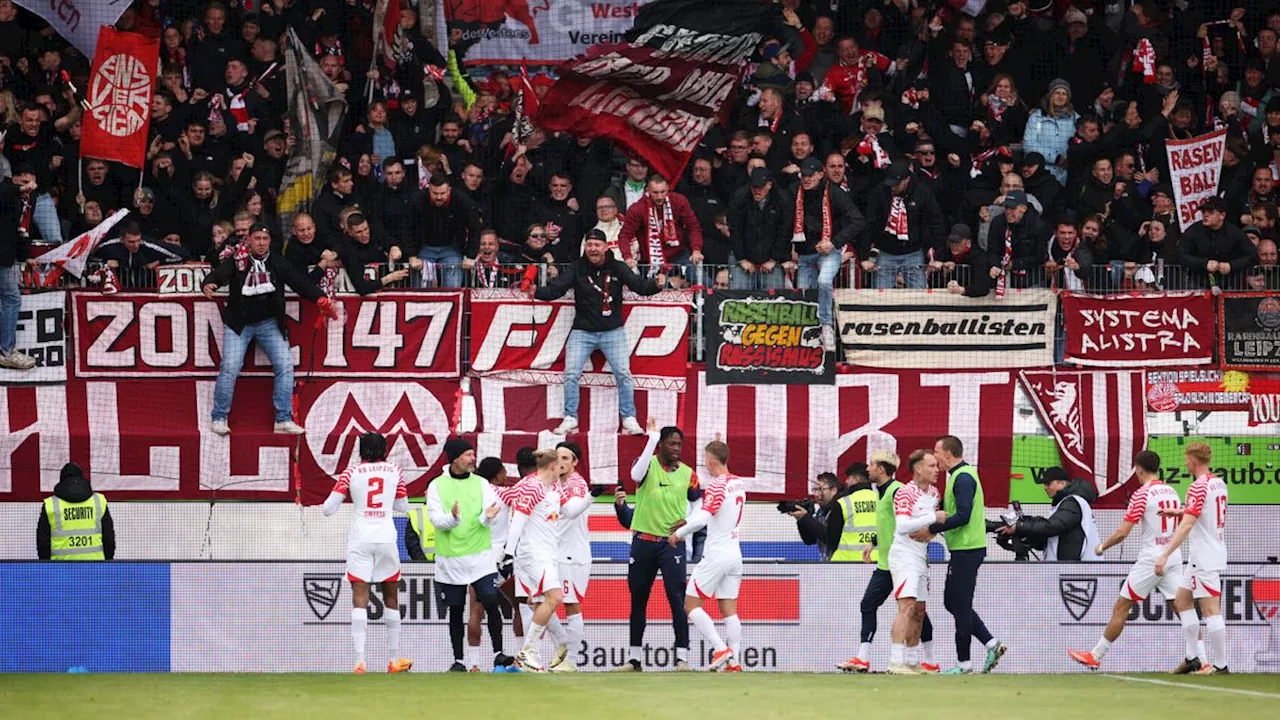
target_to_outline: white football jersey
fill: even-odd
[[[1214,476],[1206,474],[1197,478],[1188,489],[1186,499],[1186,512],[1198,518],[1190,533],[1189,562],[1200,569],[1225,571],[1227,562],[1227,549],[1225,545],[1225,527],[1228,505],[1227,487],[1222,480]]]
[[[560,504],[560,494],[554,485],[550,487],[543,485],[535,475],[523,479],[513,487],[509,502],[512,512],[525,514],[529,517],[520,535],[516,556],[521,559],[535,559],[541,562],[555,562],[558,555],[559,533],[558,523]]]
[[[1169,543],[1180,521],[1179,517],[1164,517],[1159,514],[1160,510],[1175,510],[1181,507],[1181,502],[1176,490],[1158,480],[1153,480],[1138,488],[1132,495],[1123,520],[1140,525],[1142,542],[1138,560],[1145,561],[1154,561],[1164,550]],[[1181,552],[1170,558],[1170,562],[1181,563]]]
[[[332,491],[348,497],[356,507],[349,533],[349,546],[360,544],[397,543],[397,532],[392,517],[392,504],[396,498],[407,498],[407,491],[401,469],[391,462],[363,462],[349,468],[340,476]]]
[[[559,523],[560,535],[559,562],[578,564],[590,563],[592,558],[588,524],[588,510],[573,518],[562,518]],[[590,494],[587,482],[579,473],[574,472],[567,478],[560,480],[557,485],[562,507],[572,499],[587,498],[590,503]]]
[[[904,518],[918,520],[927,516],[932,517],[936,511],[940,500],[936,487],[932,486],[923,491],[915,482],[909,482],[895,492],[893,504],[895,519]],[[895,531],[895,535],[889,556],[901,555],[915,559],[927,560],[928,550],[928,542],[923,542],[912,539],[907,532]]]
[[[746,494],[744,481],[736,475],[726,474],[715,478],[703,488],[702,509],[712,515],[706,526],[707,532],[703,554],[703,562],[709,559],[714,561],[741,558],[741,549],[739,539],[739,528],[744,513]]]

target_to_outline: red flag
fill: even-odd
[[[1107,501],[1101,499],[1126,485],[1132,477],[1136,455],[1146,448],[1144,389],[1144,371],[1107,371],[1059,372],[1051,370],[1020,371],[1019,378],[1042,422],[1055,438],[1065,467],[1070,475],[1094,483],[1103,506],[1124,505],[1124,493],[1117,494],[1113,500]]]
[[[528,73],[527,64],[522,64],[513,109],[514,122],[512,132],[515,144],[524,144],[535,130],[531,119],[538,116],[539,101]]]
[[[141,169],[145,161],[155,77],[158,73],[160,40],[133,33],[118,31],[109,26],[102,26],[99,33],[91,78],[88,85],[86,99],[88,105],[81,142],[81,156],[117,162]]]

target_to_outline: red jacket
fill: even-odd
[[[870,84],[870,71],[886,72],[891,62],[886,56],[873,52],[866,52],[861,55],[857,64],[848,66],[839,61],[828,70],[823,83],[827,86],[840,104],[845,114],[852,114],[857,96]]]
[[[675,241],[663,240],[663,262],[667,263],[685,252],[702,251],[702,233],[696,217],[687,199],[681,194],[669,192],[667,198],[672,210],[672,217],[676,230]],[[640,250],[638,262],[645,265],[652,264],[649,249],[649,221],[652,204],[646,194],[627,209],[618,240],[624,259],[630,259],[632,240],[637,240]],[[659,212],[660,219],[664,213]]]

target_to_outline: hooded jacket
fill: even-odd
[[[1034,546],[1042,549],[1050,537],[1058,536],[1058,561],[1077,561],[1081,559],[1087,534],[1082,526],[1083,511],[1078,501],[1070,498],[1079,498],[1092,505],[1097,499],[1096,488],[1082,480],[1073,480],[1052,498],[1052,504],[1056,509],[1050,517],[1023,516],[1018,522],[1017,533],[1031,541]]]
[[[67,463],[62,469],[59,482],[54,489],[54,495],[65,502],[80,503],[90,499],[94,493],[90,483],[79,466],[73,463]],[[40,507],[37,528],[37,555],[40,560],[51,560],[51,527],[42,503]],[[113,560],[116,547],[113,521],[108,508],[103,511],[101,526],[104,556],[106,560]]]

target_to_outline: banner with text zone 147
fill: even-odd
[[[462,292],[382,293],[370,298],[339,296],[334,299],[340,316],[317,329],[318,311],[314,303],[286,298],[286,331],[292,347],[295,370],[300,376],[341,378],[360,377],[459,378],[461,353]],[[134,294],[101,295],[95,292],[74,292],[71,307],[75,375],[82,378],[215,378],[219,372],[224,331],[221,310],[225,298],[210,300],[197,296]],[[262,352],[247,354],[241,376],[273,376],[270,363]]]

